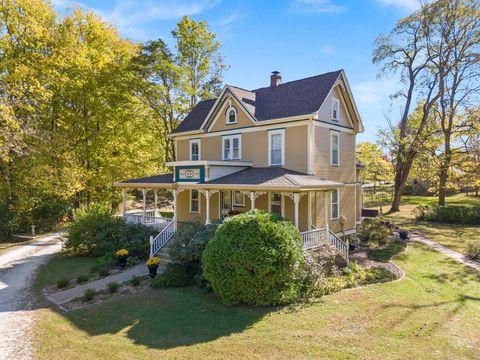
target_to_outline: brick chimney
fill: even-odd
[[[271,76],[271,80],[270,87],[276,87],[281,84],[281,79],[282,79],[279,71],[273,71]]]

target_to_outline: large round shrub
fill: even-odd
[[[271,213],[255,210],[250,212],[227,218],[217,230],[214,236],[207,245],[202,258],[203,275],[210,283],[213,289],[226,305],[231,305],[242,303],[257,305],[278,305],[290,303],[301,296],[300,274],[304,260],[299,232],[291,222]]]

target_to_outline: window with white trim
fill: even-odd
[[[272,192],[270,196],[270,212],[277,214],[281,216],[282,216],[282,197],[281,193],[276,192]]]
[[[238,191],[234,191],[234,204],[232,204],[236,207],[243,207],[245,206],[245,202],[244,195],[242,192]]]
[[[284,146],[285,142],[284,137],[284,128],[279,130],[275,130],[269,131],[268,136],[269,136],[268,141],[268,145],[269,147],[268,152],[269,166],[280,166],[284,165]]]
[[[199,213],[199,194],[198,190],[192,190],[194,189],[190,190],[190,212],[193,213]]]
[[[339,120],[339,116],[340,106],[339,100],[335,98],[332,98],[332,120],[337,121]]]
[[[330,152],[330,164],[333,166],[339,166],[340,155],[339,151],[340,149],[339,147],[340,133],[335,131],[331,131]]]
[[[339,217],[339,189],[335,189],[331,194],[331,218],[332,220],[340,218]]]
[[[237,160],[241,159],[241,139],[240,135],[234,135],[232,136],[227,136],[223,137],[222,150],[223,155],[222,156],[223,160]]]
[[[190,160],[200,160],[200,139],[193,139],[195,140],[190,140]]]
[[[235,107],[233,106],[231,106],[227,109],[226,114],[226,123],[229,124],[233,124],[237,122],[237,111]]]

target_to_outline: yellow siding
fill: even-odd
[[[324,102],[319,112],[319,120],[324,121],[330,122],[333,124],[338,124],[343,126],[352,127],[352,124],[349,119],[347,109],[344,105],[342,99],[341,95],[337,89],[338,88],[334,88]],[[339,120],[334,122],[332,119],[332,99],[334,98],[338,99],[340,103],[340,107]]]
[[[212,132],[246,127],[255,126],[255,122],[252,120],[244,109],[242,105],[238,104],[238,102],[231,96],[232,102],[232,106],[236,107],[237,113],[237,123],[231,124],[226,124],[226,112],[229,107],[229,100],[225,100],[220,109],[216,114],[212,122],[213,126],[211,124],[208,132]]]

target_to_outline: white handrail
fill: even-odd
[[[302,240],[303,249],[306,250],[312,249],[324,245],[330,245],[335,247],[339,251],[340,255],[346,259],[348,266],[349,260],[349,247],[348,242],[345,242],[335,235],[332,231],[324,229],[316,229],[300,233]]]
[[[330,244],[339,250],[340,254],[346,259],[347,265],[348,267],[349,261],[349,246],[348,242],[349,241],[345,242],[339,238],[336,234],[329,230],[329,236],[328,236]]]
[[[170,239],[175,233],[176,231],[176,223],[175,219],[171,219],[169,222],[163,229],[155,238],[151,237],[150,242],[150,257],[153,257]]]

